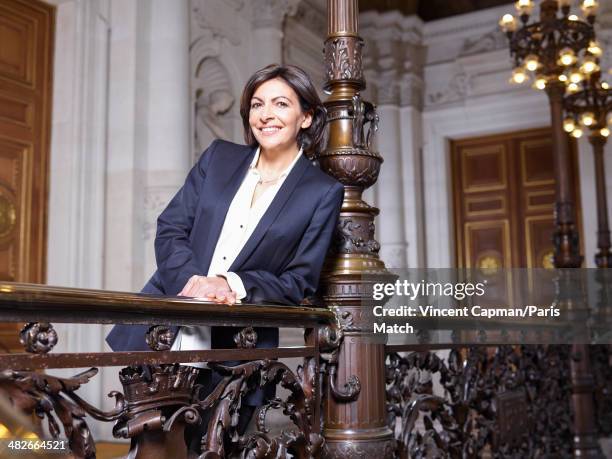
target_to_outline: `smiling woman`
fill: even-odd
[[[252,303],[266,302],[298,304],[316,291],[322,266],[340,210],[344,187],[309,160],[322,146],[326,121],[326,112],[310,79],[304,71],[294,66],[270,65],[258,71],[249,79],[242,94],[240,111],[244,127],[247,146],[216,140],[203,154],[186,179],[185,183],[159,217],[155,245],[157,270],[143,289],[144,293],[193,297],[230,304],[240,301]],[[182,350],[235,347],[232,337],[238,330],[203,327],[183,327],[172,330],[176,338],[171,349]],[[115,351],[146,350],[145,336],[146,326],[115,326],[106,340]],[[253,409],[271,395],[258,391],[247,398],[239,430],[244,429]],[[257,347],[273,347],[278,345],[278,329],[258,328]]]

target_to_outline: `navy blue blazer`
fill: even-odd
[[[255,303],[276,302],[286,304],[298,304],[316,291],[322,266],[338,218],[345,188],[302,155],[294,166],[243,248],[229,269],[240,277],[248,295],[242,302]],[[202,155],[187,177],[185,183],[158,218],[155,251],[158,268],[141,292],[162,295],[177,295],[192,275],[206,275],[229,207],[254,157],[254,148],[216,139]],[[149,325],[116,325],[106,339],[114,351],[149,350],[144,338]],[[233,335],[239,330],[226,327],[213,327],[211,331],[212,348],[234,348]],[[278,345],[278,329],[260,327],[258,331],[258,347],[274,347]]]

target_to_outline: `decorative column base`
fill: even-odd
[[[574,422],[574,434],[573,441],[575,458],[601,459],[605,458],[599,444],[597,432],[594,421],[595,416],[594,407],[594,380],[592,376],[589,351],[589,345],[576,344],[572,346],[571,361],[572,389],[572,402]]]
[[[344,459],[348,458],[355,459],[390,459],[395,457],[396,442],[392,437],[391,431],[387,428],[380,428],[367,432],[367,437],[362,433],[353,437],[347,436],[345,431],[341,430],[326,429],[324,433],[326,440],[326,445],[324,457],[328,459]]]

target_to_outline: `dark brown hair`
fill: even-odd
[[[246,143],[252,146],[258,145],[249,123],[249,115],[252,96],[262,83],[279,77],[290,86],[297,94],[302,111],[312,113],[312,121],[310,127],[298,131],[297,142],[308,156],[312,157],[314,153],[319,152],[323,146],[327,115],[326,109],[322,103],[310,78],[305,71],[296,66],[272,64],[259,70],[253,74],[246,84],[241,97],[240,112],[244,129],[244,136]]]

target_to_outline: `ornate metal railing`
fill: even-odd
[[[387,387],[386,396],[389,427],[393,430],[397,444],[396,457],[477,458],[483,457],[504,458],[573,458],[573,414],[571,406],[572,388],[570,361],[583,358],[573,352],[570,345],[519,345],[503,344],[494,347],[480,346],[451,346],[446,352],[433,352],[428,345],[417,346],[395,345],[387,346]],[[589,346],[595,377],[595,403],[599,438],[607,438],[611,435],[612,389],[612,349],[608,344]]]
[[[503,342],[469,345],[452,342],[429,343],[386,346],[386,375],[373,370],[366,379],[354,378],[338,357],[344,349],[343,340],[353,332],[344,319],[328,309],[266,305],[220,305],[179,298],[6,283],[0,285],[0,321],[25,322],[21,337],[26,353],[0,355],[0,392],[18,412],[37,415],[50,436],[65,441],[75,457],[95,458],[96,447],[86,416],[101,422],[114,422],[113,436],[131,440],[130,457],[189,457],[185,439],[185,428],[198,436],[203,457],[326,457],[337,457],[337,446],[327,447],[323,408],[345,410],[364,399],[362,395],[385,380],[387,425],[395,437],[385,457],[435,458],[520,457],[572,457],[572,426],[570,361],[582,358],[568,345],[514,345],[512,332]],[[51,322],[148,324],[147,341],[152,351],[121,352],[55,353],[51,351],[58,338]],[[236,326],[236,348],[193,351],[170,351],[169,324]],[[612,373],[610,345],[590,346],[596,392],[594,397],[600,434],[608,437],[612,430]],[[79,389],[97,375],[98,367],[124,365],[118,376],[124,390],[108,394],[115,399],[115,407],[105,412],[79,397]],[[255,430],[240,435],[237,429],[241,404],[251,390],[278,385],[288,390],[286,398],[274,397],[257,411]],[[255,326],[304,328],[304,345],[295,347],[256,348]],[[219,377],[210,392],[201,394],[197,368],[175,362],[205,362]],[[269,410],[281,410],[287,418],[287,427],[275,436],[268,431],[266,419]],[[347,441],[345,457],[365,457],[367,445],[358,439]],[[54,376],[40,369],[89,367],[93,367],[70,378]],[[303,358],[302,364],[294,370],[278,359]],[[378,406],[363,407],[364,412],[379,412]],[[473,332],[474,344],[482,337],[483,331]],[[15,426],[15,421],[7,420],[5,426]],[[452,319],[442,325],[451,329]],[[232,367],[225,361],[241,362]]]
[[[102,422],[114,422],[114,437],[131,439],[130,457],[187,457],[184,428],[206,422],[208,427],[202,429],[201,446],[203,457],[224,457],[240,452],[247,457],[282,457],[289,453],[296,457],[315,457],[320,455],[323,444],[320,415],[322,375],[333,372],[338,345],[342,338],[332,311],[317,308],[243,304],[230,306],[199,302],[194,300],[114,292],[60,288],[26,284],[2,283],[0,287],[0,322],[26,322],[20,338],[27,353],[0,354],[0,392],[7,396],[15,408],[27,414],[34,413],[43,419],[51,436],[66,439],[75,457],[95,457],[95,444],[85,415]],[[147,341],[152,350],[133,352],[50,353],[58,338],[52,322],[148,324]],[[194,351],[170,351],[169,325],[188,325],[242,326],[234,338],[237,348]],[[115,398],[115,408],[104,411],[90,404],[78,395],[79,388],[88,383],[98,372],[97,366],[127,366],[118,373],[124,392],[112,392],[109,396]],[[259,409],[256,430],[241,436],[237,433],[239,411],[244,397],[254,389],[278,385],[289,391],[286,398],[276,397]],[[255,348],[257,337],[253,326],[304,328],[304,345],[296,347]],[[208,362],[209,368],[218,374],[218,381],[209,393],[201,396],[196,380],[200,369],[175,363]],[[273,437],[266,427],[266,414],[271,410],[282,410],[292,425]],[[56,377],[39,370],[54,368],[77,368],[87,366],[93,367],[70,378]],[[303,363],[294,371],[278,358],[303,358]],[[332,376],[331,392],[337,392]],[[226,361],[241,362],[233,367]]]

